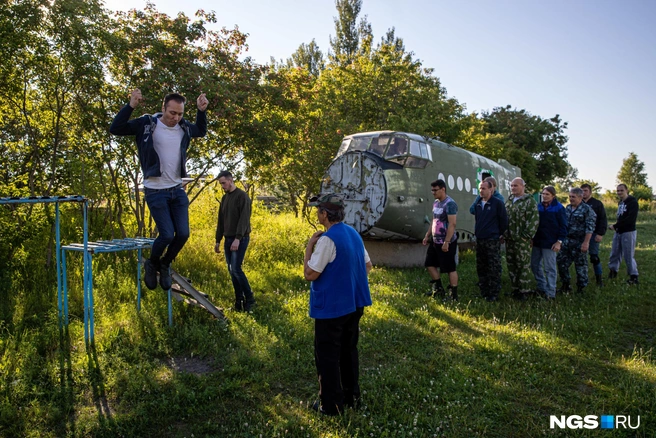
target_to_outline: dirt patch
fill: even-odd
[[[205,358],[189,357],[175,357],[167,359],[167,365],[173,370],[177,372],[181,372],[193,374],[199,376],[213,372],[216,368],[213,360]]]

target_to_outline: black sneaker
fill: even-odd
[[[609,272],[608,279],[613,279],[617,277],[618,273],[617,271],[611,269]]]
[[[171,288],[172,284],[172,280],[170,272],[170,263],[161,263],[160,270],[160,277],[159,281],[161,286],[163,290],[167,291]]]
[[[631,275],[627,282],[628,285],[639,285],[638,275]]]
[[[145,261],[144,266],[145,270],[144,281],[148,289],[153,290],[157,288],[157,275],[158,267],[149,259]]]

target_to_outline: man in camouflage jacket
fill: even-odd
[[[583,201],[583,191],[579,188],[574,188],[570,190],[569,197],[570,204],[566,207],[566,214],[568,222],[568,234],[566,240],[562,244],[561,250],[557,257],[558,270],[562,285],[560,292],[571,292],[569,268],[573,262],[575,264],[577,280],[577,291],[582,292],[588,283],[588,263],[587,256],[590,240],[595,229],[596,223],[596,214],[592,208]]]
[[[511,185],[511,195],[505,204],[509,221],[508,229],[503,236],[506,244],[506,255],[508,270],[511,282],[513,297],[520,300],[524,300],[530,291],[530,284],[532,276],[530,265],[531,257],[531,241],[537,230],[539,223],[539,215],[537,205],[532,195],[525,193],[525,181],[519,177],[512,180]]]

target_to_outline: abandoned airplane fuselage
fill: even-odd
[[[353,227],[368,240],[417,242],[423,239],[432,219],[433,198],[430,183],[438,179],[445,180],[447,187],[447,193],[458,205],[456,232],[460,243],[472,242],[474,232],[474,217],[468,210],[476,197],[481,179],[488,174],[496,178],[502,195],[508,199],[512,179],[521,175],[521,170],[504,160],[496,162],[479,155],[437,140],[409,133],[388,131],[379,131],[354,134],[345,137],[334,160],[327,169],[321,187],[321,193],[333,192],[341,195],[345,201],[345,222]]]

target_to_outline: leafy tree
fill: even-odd
[[[371,36],[371,27],[365,15],[358,26],[357,19],[362,7],[362,0],[335,0],[335,4],[338,12],[338,17],[334,17],[335,28],[336,34],[335,38],[330,37],[330,41],[332,53],[329,55],[333,64],[344,65],[350,64],[354,59],[360,47],[361,38]]]
[[[323,54],[316,43],[314,39],[308,44],[302,43],[297,50],[288,61],[288,66],[295,66],[307,69],[312,76],[318,76],[324,68],[324,63]]]
[[[647,174],[644,169],[645,167],[644,163],[640,161],[636,153],[630,152],[628,157],[624,159],[621,167],[617,175],[617,182],[625,184],[630,188],[641,186],[647,186]]]
[[[507,141],[497,142],[498,149],[494,155],[501,156],[522,169],[522,174],[530,190],[536,190],[552,181],[559,175],[565,175],[568,170],[567,153],[566,144],[569,138],[563,133],[567,126],[567,122],[563,122],[558,115],[548,119],[533,115],[526,111],[513,109],[509,106],[495,108],[490,112],[483,112],[482,117],[485,122],[485,132],[491,134],[502,134]]]

